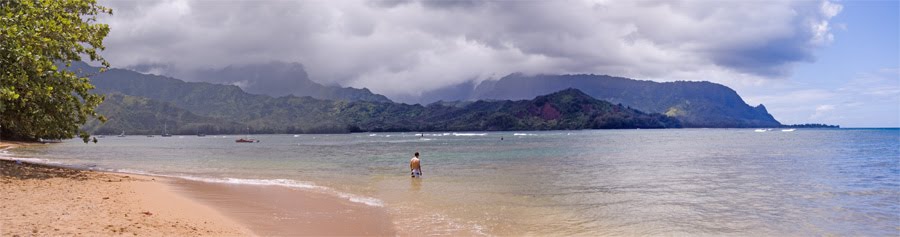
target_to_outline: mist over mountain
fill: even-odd
[[[420,95],[416,96],[410,95],[399,95],[391,97],[392,100],[399,102],[413,104],[429,104],[440,101],[450,102],[451,101],[467,101],[471,99],[471,95],[479,84],[473,81],[467,81],[463,83],[448,86],[433,90],[426,91],[422,91]]]
[[[365,88],[360,89],[335,85],[323,85],[310,79],[303,65],[298,63],[274,62],[227,66],[220,69],[199,69],[186,71],[177,69],[171,65],[149,64],[136,65],[128,68],[135,71],[174,77],[194,82],[206,82],[227,85],[234,85],[249,93],[267,95],[277,97],[290,95],[301,96],[309,96],[320,99],[337,100],[387,102],[392,101],[385,96],[373,93]]]
[[[298,63],[271,62],[267,63],[262,63],[242,65],[232,65],[218,69],[202,69],[193,71],[186,73],[183,79],[190,81],[205,82],[220,84],[239,86],[243,90],[249,93],[269,95],[275,97],[290,95],[304,96],[314,92],[320,91],[324,86],[309,79],[309,77],[303,66]]]

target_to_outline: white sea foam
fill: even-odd
[[[453,133],[454,136],[483,136],[488,135],[485,133]]]
[[[335,194],[342,198],[349,200],[349,201],[364,204],[369,206],[382,207],[384,203],[380,200],[375,198],[355,195],[341,192],[335,192]]]
[[[253,179],[231,178],[208,178],[189,176],[179,176],[177,177],[189,180],[211,183],[237,184],[248,185],[273,186],[279,186],[295,188],[302,189],[327,189],[324,187],[318,186],[308,183],[287,179]]]
[[[14,156],[16,155],[9,151],[10,148],[6,147],[8,148],[0,149],[0,159],[4,160],[19,161],[31,163],[44,164],[48,164],[59,165],[63,163],[59,162],[53,161],[47,159],[20,157]]]
[[[425,138],[419,138],[417,139],[410,139],[396,140],[386,141],[386,143],[404,143],[417,142],[421,142],[430,141],[433,139]]]
[[[536,134],[524,133],[514,133],[514,136],[536,136]]]
[[[45,159],[35,158],[27,158],[21,157],[7,156],[8,154],[7,152],[4,156],[0,156],[0,160],[1,159],[16,161],[20,161],[29,163],[42,164],[57,164],[55,165],[62,164],[62,163]]]
[[[346,199],[350,201],[367,205],[379,207],[383,206],[383,202],[375,198],[340,192],[327,187],[319,186],[309,182],[304,182],[288,179],[255,179],[233,178],[228,177],[224,178],[211,178],[183,175],[167,175],[131,169],[118,169],[113,171],[123,173],[128,173],[142,175],[147,175],[182,179],[210,183],[232,184],[241,185],[276,186],[299,189],[314,191],[334,195]]]
[[[335,195],[353,202],[379,207],[383,206],[383,202],[380,200],[375,198],[362,196],[341,192],[325,187],[306,182],[302,182],[289,179],[253,179],[231,178],[208,178],[192,177],[188,176],[183,178],[191,180],[204,182],[246,185],[277,186],[317,191]]]
[[[103,170],[110,171],[112,172],[125,173],[141,175],[161,176],[166,176],[164,175],[153,174],[145,171],[140,170],[128,169],[100,169]],[[167,176],[170,177],[175,177],[173,176]]]

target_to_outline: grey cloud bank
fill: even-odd
[[[840,11],[840,6],[828,2],[798,1],[523,1],[374,1],[366,4],[354,1],[106,1],[116,14],[103,20],[112,27],[105,54],[118,68],[152,63],[170,65],[171,69],[221,68],[229,65],[276,61],[303,63],[313,80],[371,89],[392,96],[428,91],[468,81],[495,78],[514,72],[537,73],[598,73],[646,79],[669,80],[683,79],[719,81],[732,84],[784,77],[795,63],[813,60],[814,49],[830,41],[828,20]]]
[[[502,77],[515,72],[534,74],[594,73],[661,81],[684,80],[706,80],[724,84],[739,91],[771,82],[787,80],[796,65],[815,61],[817,50],[833,41],[831,20],[842,11],[842,6],[828,1],[451,1],[194,1],[168,0],[164,1],[108,1],[102,3],[114,9],[115,15],[102,19],[112,27],[104,54],[115,67],[136,68],[146,72],[187,77],[193,71],[277,61],[302,64],[311,79],[320,83],[369,88],[374,92],[403,100],[413,100],[425,93]],[[766,103],[775,96],[756,94],[754,102]]]

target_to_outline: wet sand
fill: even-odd
[[[391,236],[396,234],[391,219],[385,209],[352,202],[329,194],[283,187],[209,183],[172,178],[100,172],[16,161],[0,158],[0,229],[0,236],[57,236],[61,235],[92,236],[124,235],[137,236],[318,236]],[[7,149],[30,144],[1,142],[0,149]]]
[[[334,235],[345,236],[394,236],[395,232],[391,219],[384,208],[351,202],[333,195],[276,186],[265,186],[230,184],[215,184],[183,180],[178,180],[175,186],[178,191],[220,210],[228,216],[248,225],[255,233],[264,236],[330,236]]]

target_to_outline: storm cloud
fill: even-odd
[[[781,79],[789,76],[795,64],[814,61],[816,50],[832,41],[830,20],[842,10],[840,5],[826,1],[471,1],[191,1],[172,0],[168,1],[110,1],[101,3],[114,9],[114,15],[102,19],[112,28],[103,55],[116,67],[139,67],[164,74],[274,61],[302,63],[313,81],[365,88],[390,96],[415,96],[422,92],[465,83],[499,78],[510,73],[595,73],[655,80],[708,80],[731,85]]]

